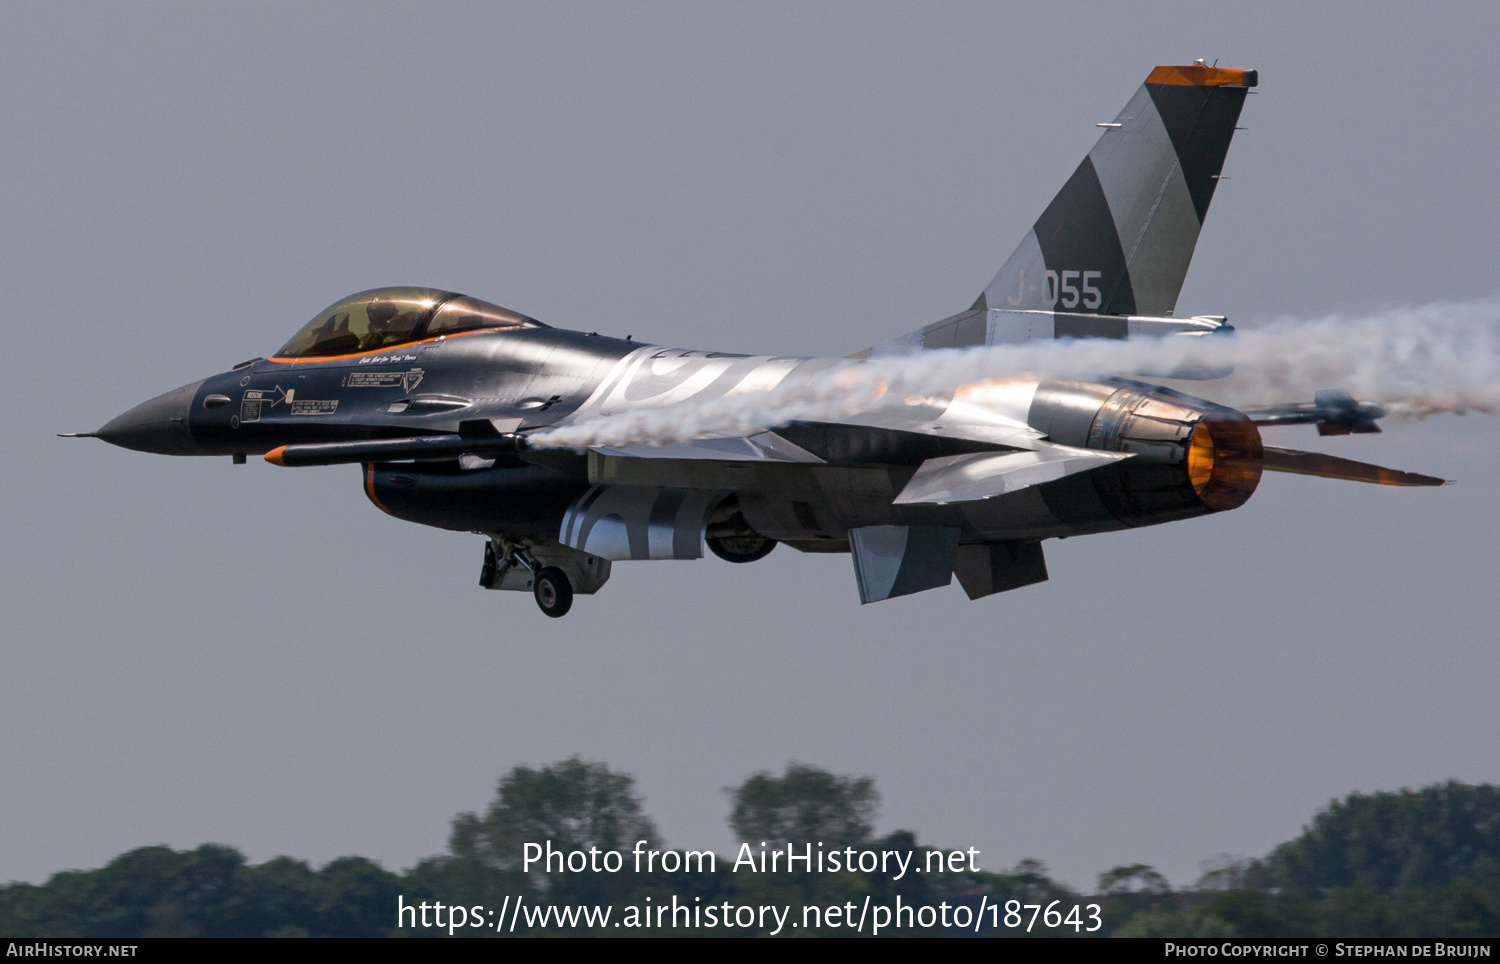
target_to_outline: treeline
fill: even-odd
[[[1223,936],[1500,937],[1500,787],[1451,782],[1415,791],[1352,795],[1320,812],[1296,839],[1279,845],[1263,861],[1227,861],[1209,873],[1188,893],[1135,894],[1129,919],[1121,922],[1118,933],[1136,936]]]
[[[892,877],[888,872],[737,874],[721,855],[714,872],[633,872],[629,855],[638,840],[663,850],[655,825],[644,813],[629,776],[575,758],[542,768],[517,767],[504,776],[487,811],[456,816],[447,851],[398,875],[362,857],[340,858],[319,869],[285,856],[252,866],[233,848],[210,843],[188,852],[153,846],[130,851],[98,870],[61,872],[39,886],[18,883],[0,887],[0,936],[97,938],[155,936],[447,936],[448,928],[396,928],[397,900],[500,909],[508,898],[557,905],[608,905],[617,909],[673,900],[688,904],[783,905],[894,904],[898,896],[907,905],[1057,902],[1063,915],[1075,904],[1097,903],[1103,923],[1094,936],[1247,936],[1475,937],[1500,935],[1500,788],[1452,783],[1414,791],[1349,796],[1317,814],[1301,835],[1259,860],[1223,859],[1197,882],[1178,891],[1148,865],[1120,866],[1100,876],[1093,895],[1076,894],[1049,877],[1043,864],[1027,859],[1007,873],[949,871]],[[928,849],[906,830],[876,838],[872,828],[879,797],[872,782],[793,763],[782,775],[756,774],[735,789],[729,823],[737,839],[770,846],[821,841],[825,851],[842,848],[915,852],[919,862]],[[624,872],[570,872],[522,865],[523,844],[548,840],[560,851],[625,851]],[[1081,928],[1038,925],[1032,936],[1077,936]],[[1024,927],[981,928],[991,936],[1025,936]],[[940,929],[897,927],[888,934],[941,933]],[[456,934],[492,936],[495,929],[462,927]]]

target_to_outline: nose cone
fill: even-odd
[[[96,433],[97,437],[117,446],[155,454],[184,455],[200,454],[201,450],[189,432],[188,418],[193,399],[203,379],[142,403],[112,420]]]

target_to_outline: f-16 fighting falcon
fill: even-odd
[[[279,467],[360,464],[368,500],[398,519],[486,536],[480,584],[487,589],[531,592],[546,616],[563,616],[577,594],[597,593],[618,561],[700,559],[704,547],[731,563],[759,561],[782,542],[799,551],[850,553],[860,600],[869,603],[948,585],[955,576],[971,600],[1047,580],[1043,540],[1139,527],[1234,509],[1252,497],[1264,469],[1399,485],[1441,485],[1442,480],[1322,455],[1263,446],[1257,426],[1314,422],[1325,435],[1375,431],[1384,410],[1336,390],[1319,393],[1313,402],[1239,411],[1129,376],[1082,382],[1019,374],[970,382],[938,396],[872,391],[867,402],[833,417],[770,419],[745,431],[678,432],[673,438],[620,439],[590,428],[656,412],[749,406],[786,386],[822,384],[835,393],[842,377],[892,357],[919,357],[932,350],[1064,339],[1217,339],[1233,331],[1222,316],[1173,317],[1176,302],[1255,71],[1209,65],[1157,66],[1096,143],[970,309],[842,359],[741,355],[654,346],[594,333],[560,329],[476,298],[429,288],[391,287],[354,294],[317,314],[277,352],[148,400],[89,435],[132,450],[171,455],[262,456]]]

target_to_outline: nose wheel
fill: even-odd
[[[554,618],[562,617],[570,610],[574,594],[572,586],[565,572],[558,567],[546,567],[535,573],[533,591],[538,606],[545,615]]]
[[[609,562],[581,553],[577,554],[582,563],[576,570],[566,561],[563,566],[546,565],[534,555],[530,544],[496,539],[486,543],[479,584],[486,589],[522,591],[531,590],[538,606],[545,615],[552,618],[562,617],[570,611],[575,593],[575,580],[581,580],[576,584],[586,594],[596,591],[609,576]],[[553,555],[559,554],[554,546]]]

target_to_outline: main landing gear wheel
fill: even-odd
[[[568,577],[559,567],[546,567],[537,572],[534,578],[533,590],[535,599],[539,607],[545,615],[554,618],[562,617],[571,609],[574,593]]]
[[[732,563],[742,564],[756,561],[765,557],[776,547],[777,541],[752,532],[723,536],[710,535],[705,540],[710,551],[719,558]]]

